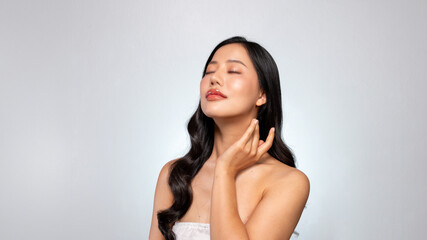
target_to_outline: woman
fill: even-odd
[[[191,138],[191,148],[185,156],[167,162],[160,172],[156,187],[151,227],[149,240],[176,239],[180,240],[199,239],[221,240],[226,239],[289,239],[298,223],[309,194],[309,181],[306,175],[295,167],[293,155],[281,138],[282,118],[281,95],[279,76],[277,67],[271,55],[261,46],[242,37],[232,37],[217,45],[207,60],[200,85],[200,101],[197,109],[189,121],[187,128]]]

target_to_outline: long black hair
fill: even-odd
[[[184,156],[176,161],[171,165],[169,179],[168,183],[174,197],[174,201],[171,207],[157,213],[159,229],[166,240],[175,240],[175,235],[172,230],[173,225],[185,215],[191,205],[193,197],[191,182],[211,154],[213,149],[214,137],[214,120],[203,113],[200,102],[197,109],[188,122],[187,129],[190,136],[191,143],[191,147],[188,153]],[[267,100],[265,104],[261,105],[258,111],[259,128],[260,138],[265,141],[269,130],[272,126],[276,129],[273,143],[268,152],[274,158],[287,165],[295,168],[294,155],[281,138],[282,122],[282,108],[280,82],[278,69],[274,60],[267,50],[255,42],[247,41],[244,37],[236,36],[225,40],[220,43],[214,48],[207,61],[204,68],[202,77],[204,77],[208,65],[217,50],[222,46],[233,43],[238,43],[245,47],[256,70],[260,88],[265,92]]]

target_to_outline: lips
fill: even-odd
[[[209,89],[206,94],[206,99],[209,96],[214,95],[219,96],[225,98],[227,98],[227,96],[226,96],[221,92],[217,89]]]

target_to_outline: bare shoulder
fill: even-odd
[[[175,159],[168,161],[162,168],[159,173],[156,188],[155,199],[155,205],[157,204],[156,203],[160,203],[160,207],[164,208],[165,207],[172,204],[173,199],[173,195],[168,183],[169,181],[170,172],[172,164],[176,162],[179,159]]]
[[[174,159],[169,161],[165,164],[164,165],[160,171],[158,178],[156,187],[155,200],[155,205],[160,202],[159,206],[160,208],[164,208],[171,204],[173,200],[173,196],[170,188],[168,183],[169,179],[170,172],[172,164],[176,162],[179,159]]]
[[[173,195],[168,183],[170,173],[170,169],[173,163],[179,159],[174,159],[169,161],[164,165],[160,171],[157,182],[155,192],[153,206],[152,219],[149,237],[150,240],[159,239],[165,240],[160,232],[158,226],[158,220],[157,216],[158,212],[164,210],[168,208],[172,205],[173,201]]]
[[[284,164],[276,159],[271,157],[263,162],[268,166],[268,173],[269,177],[267,186],[269,191],[290,191],[294,192],[294,194],[296,190],[302,198],[307,198],[310,190],[310,183],[309,179],[305,173],[298,169]]]
[[[176,162],[176,161],[180,159],[178,158],[171,160],[164,164],[164,165],[161,170],[159,174],[159,178],[158,181],[167,182],[169,177],[170,172],[172,164]]]
[[[260,201],[246,224],[249,235],[254,239],[289,239],[297,224],[307,201],[310,189],[310,183],[308,177],[300,170],[282,163],[273,157],[269,156],[260,162],[258,166],[264,177],[265,187]]]

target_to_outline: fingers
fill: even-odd
[[[275,133],[275,129],[273,128],[271,128],[267,137],[266,141],[262,145],[258,147],[258,155],[261,156],[266,152],[269,150],[272,145],[274,138]]]
[[[251,148],[251,152],[255,154],[256,156],[258,147],[259,139],[259,123],[257,123],[255,128],[254,131],[254,132],[251,144],[252,144]]]
[[[253,134],[253,132],[257,124],[258,120],[254,119],[253,119],[250,125],[240,140],[244,147],[248,141]]]

